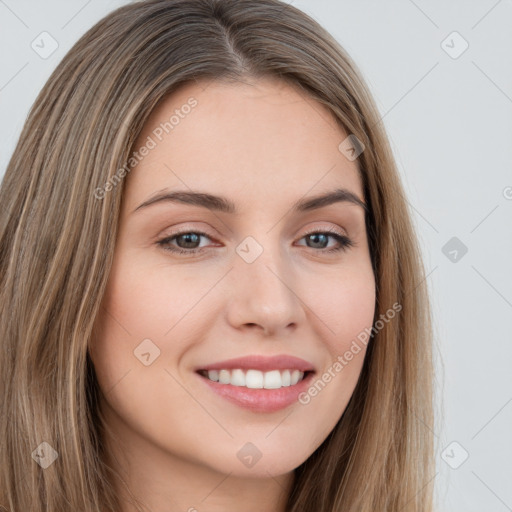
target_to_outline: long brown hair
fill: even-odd
[[[189,81],[241,80],[245,77],[275,77],[300,87],[304,94],[328,107],[345,131],[356,136],[365,148],[357,160],[368,208],[366,225],[377,290],[375,321],[395,302],[402,306],[395,318],[372,336],[358,384],[342,418],[321,446],[297,469],[287,508],[288,512],[432,512],[433,440],[429,425],[433,425],[433,380],[431,316],[422,261],[406,200],[389,144],[371,95],[354,63],[337,42],[317,23],[298,9],[276,0],[148,0],[121,7],[96,24],[74,46],[57,67],[35,101],[7,169],[0,191],[0,345],[0,375],[3,399],[0,404],[0,502],[10,512],[119,511],[120,505],[112,484],[116,475],[106,462],[102,440],[102,419],[98,414],[98,386],[87,349],[111,268],[123,189],[122,182],[98,200],[94,192],[125,166],[135,141],[149,115],[161,99]],[[56,452],[58,459],[44,469],[36,460],[51,461]]]

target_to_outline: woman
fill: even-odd
[[[276,0],[150,0],[121,7],[92,27],[63,59],[36,100],[9,165],[0,192],[3,210],[0,232],[2,375],[0,503],[8,511],[244,510],[293,511],[432,511],[432,377],[430,315],[421,259],[400,180],[375,105],[353,62],[333,38],[301,11]]]

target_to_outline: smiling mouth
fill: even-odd
[[[213,382],[252,389],[278,389],[293,386],[305,379],[313,371],[308,371],[304,372],[297,369],[273,370],[264,372],[259,370],[253,369],[244,370],[242,369],[223,369],[219,370],[198,370],[199,374]]]

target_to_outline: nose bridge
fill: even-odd
[[[233,294],[231,305],[231,319],[233,323],[258,324],[266,330],[274,331],[300,321],[301,313],[301,303],[293,290],[291,283],[291,268],[285,259],[282,249],[278,241],[272,239],[270,235],[258,235],[259,240],[254,236],[247,236],[236,248],[237,253],[232,274]]]

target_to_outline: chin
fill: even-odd
[[[229,474],[234,477],[247,478],[268,478],[272,476],[284,475],[294,471],[299,466],[311,455],[309,452],[303,452],[304,447],[294,446],[290,445],[286,446],[282,445],[275,449],[268,448],[257,449],[255,445],[249,441],[240,448],[235,451],[233,457],[227,456],[225,450],[221,460],[217,459],[213,466],[216,471],[225,474]]]

